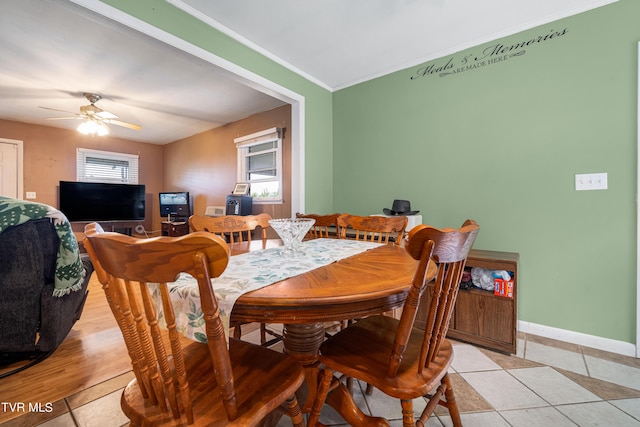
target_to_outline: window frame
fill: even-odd
[[[139,180],[139,155],[83,148],[77,148],[76,165],[76,179],[80,182],[98,182],[109,183],[132,184],[138,184]],[[128,162],[128,178],[110,178],[105,176],[99,177],[87,177],[87,159],[91,157],[106,161],[123,162]]]
[[[283,146],[283,142],[281,128],[275,127],[234,139],[237,151],[237,183],[253,183],[278,181],[279,192],[277,197],[257,197],[253,196],[253,203],[262,204],[272,204],[283,203]],[[268,150],[275,152],[275,163],[276,176],[273,178],[268,178],[256,180],[251,180],[247,178],[247,159],[252,155],[256,155],[260,153],[249,153],[251,147],[271,142],[275,141],[277,146]]]

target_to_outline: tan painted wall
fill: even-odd
[[[193,202],[193,213],[203,215],[207,206],[225,206],[226,196],[231,193],[236,182],[237,154],[233,140],[238,137],[274,127],[284,128],[283,154],[284,184],[284,203],[273,205],[253,205],[253,214],[265,212],[275,218],[290,217],[291,213],[291,107],[288,105],[254,115],[242,120],[174,142],[165,146],[164,165],[164,191],[189,191]]]
[[[140,155],[139,183],[146,185],[146,219],[143,224],[152,236],[160,235],[162,217],[159,213],[158,193],[164,191],[189,191],[193,201],[194,213],[204,214],[207,205],[225,205],[227,195],[232,191],[236,181],[236,150],[233,140],[238,137],[273,127],[284,128],[283,158],[285,179],[284,186],[284,203],[275,205],[254,205],[253,213],[267,212],[274,218],[291,217],[291,107],[287,105],[163,146],[109,137],[87,137],[75,131],[11,121],[0,120],[0,138],[22,140],[24,144],[24,191],[37,192],[35,201],[58,207],[58,187],[61,180],[76,181],[76,148],[87,148]],[[73,223],[74,231],[83,231],[84,223]],[[138,223],[116,225],[133,227]],[[107,229],[110,224],[103,224]]]
[[[0,138],[5,138],[23,141],[24,153],[24,191],[37,192],[35,201],[58,207],[58,189],[60,180],[76,181],[76,148],[86,148],[139,155],[139,183],[146,185],[146,219],[143,223],[148,230],[156,230],[160,229],[159,208],[157,198],[163,182],[163,150],[162,146],[109,137],[93,137],[85,136],[75,131],[11,121],[0,120]],[[74,230],[81,231],[85,225],[73,223]]]

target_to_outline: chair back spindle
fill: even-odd
[[[411,333],[417,312],[427,286],[425,277],[429,260],[434,260],[438,265],[438,271],[434,283],[434,292],[427,316],[419,366],[421,370],[426,368],[435,358],[445,338],[457,296],[460,282],[468,254],[479,231],[477,224],[471,220],[467,220],[460,229],[438,229],[423,225],[419,225],[410,231],[406,245],[406,250],[411,256],[419,261],[400,319],[388,371],[390,377],[395,376]]]
[[[267,235],[267,230],[270,226],[268,221],[273,218],[264,212],[260,214],[243,216],[231,215],[215,217],[211,217],[200,215],[192,215],[189,219],[189,224],[192,231],[204,231],[213,233],[224,238],[228,238],[230,243],[247,241],[251,241],[252,230],[253,231],[260,227],[261,231],[261,238],[266,241]]]
[[[357,240],[376,242],[386,244],[399,245],[403,237],[408,221],[407,216],[395,216],[391,217],[379,216],[359,216],[347,214],[342,214],[337,219],[339,238],[351,238]]]
[[[341,215],[338,213],[324,215],[316,214],[308,214],[296,213],[296,218],[307,218],[316,219],[314,224],[307,234],[307,237],[311,239],[337,237],[338,228],[337,225],[337,218]]]

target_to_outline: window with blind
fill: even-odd
[[[238,158],[238,182],[245,182],[250,184],[250,193],[255,202],[282,202],[282,151],[281,128],[272,128],[263,131],[235,139]]]
[[[138,164],[139,156],[130,154],[102,151],[89,149],[77,148],[77,181],[90,182],[106,182],[115,183],[138,184]]]

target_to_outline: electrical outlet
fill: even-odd
[[[575,174],[575,191],[588,190],[604,190],[608,189],[608,173],[594,173],[590,174]]]
[[[29,199],[36,199],[36,192],[26,192],[26,198]]]

